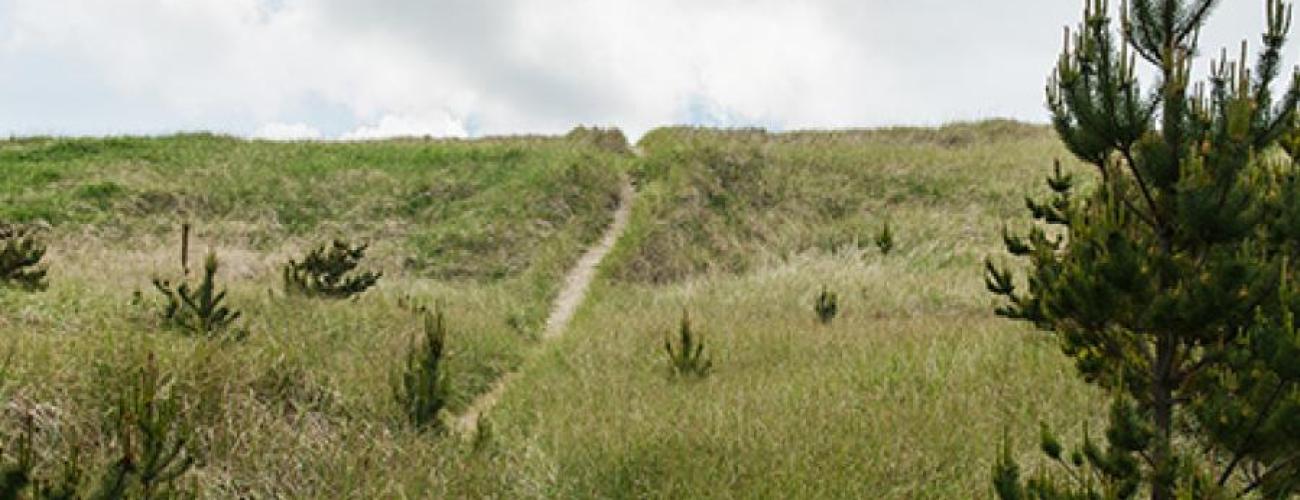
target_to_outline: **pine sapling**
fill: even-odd
[[[15,287],[31,291],[45,289],[47,285],[46,280],[47,270],[41,263],[47,248],[33,236],[30,230],[19,226],[0,223],[0,287]]]
[[[136,378],[120,395],[118,407],[114,414],[114,431],[121,454],[104,475],[95,498],[119,498],[130,492],[137,498],[157,498],[174,492],[174,483],[193,467],[195,458],[190,448],[193,432],[183,418],[180,397],[171,390],[171,378],[159,372],[154,356],[150,353],[144,365],[140,367]]]
[[[699,378],[707,376],[712,368],[712,361],[704,355],[705,345],[700,335],[692,330],[688,312],[684,311],[678,333],[678,342],[675,347],[670,338],[666,337],[664,341],[664,348],[670,364],[671,374],[675,376],[688,376]]]
[[[209,253],[205,261],[203,277],[196,288],[187,283],[182,283],[174,289],[168,281],[157,278],[153,280],[154,287],[167,299],[161,316],[165,321],[187,333],[211,337],[230,330],[237,339],[245,336],[247,332],[232,328],[241,315],[239,311],[232,310],[223,304],[226,297],[226,290],[217,291],[216,276],[219,264],[215,253]]]
[[[81,482],[81,465],[75,454],[66,461],[60,476],[53,478],[40,478],[36,473],[38,455],[35,450],[36,423],[31,413],[23,415],[21,432],[17,438],[13,457],[8,456],[3,446],[9,441],[0,433],[0,500],[27,498],[51,500],[84,498],[77,493]],[[121,494],[117,496],[99,496],[93,498],[121,498]]]
[[[7,500],[16,499],[34,483],[33,473],[35,468],[34,453],[32,446],[34,431],[32,416],[28,415],[23,419],[24,424],[22,432],[18,437],[12,458],[4,447],[8,442],[0,442],[0,459],[4,459],[0,466],[0,499]]]
[[[1032,224],[1025,233],[1003,232],[1006,251],[1024,266],[987,261],[986,286],[999,300],[997,314],[1047,331],[1084,380],[1114,397],[1105,434],[1084,437],[1081,450],[1064,461],[1056,439],[1043,432],[1043,451],[1054,464],[1069,463],[1065,470],[1041,470],[1022,482],[1008,457],[995,473],[996,492],[1003,498],[1125,498],[1141,494],[1155,500],[1182,498],[1293,498],[1300,493],[1300,335],[1293,320],[1300,312],[1300,275],[1292,265],[1300,259],[1300,71],[1283,80],[1282,54],[1293,18],[1290,1],[1266,0],[1266,26],[1253,63],[1246,46],[1235,61],[1225,52],[1210,64],[1209,80],[1195,83],[1191,76],[1200,53],[1199,36],[1218,0],[1127,0],[1114,10],[1106,0],[1086,0],[1082,24],[1067,32],[1065,46],[1047,86],[1047,101],[1058,137],[1086,172],[1067,173],[1057,166],[1048,176],[1046,197],[1026,200]],[[1143,85],[1139,77],[1149,69],[1156,74],[1153,85]],[[1075,182],[1076,175],[1089,175],[1089,182]]]
[[[892,251],[895,245],[894,235],[890,223],[886,221],[877,235],[875,239],[875,244],[882,254],[887,255]]]
[[[830,292],[824,285],[822,290],[816,299],[814,306],[814,310],[818,318],[822,324],[828,324],[832,322],[839,312],[838,295],[834,292]]]
[[[434,313],[424,312],[423,335],[412,337],[402,371],[393,378],[394,398],[409,424],[420,430],[440,430],[439,412],[445,407],[448,399],[448,385],[446,381],[444,362],[446,331],[445,317],[439,309]]]
[[[330,246],[323,245],[310,251],[300,262],[292,259],[283,266],[283,279],[286,294],[335,299],[342,299],[351,297],[361,293],[375,284],[383,273],[366,271],[353,274],[367,250],[367,245],[353,246],[341,240],[334,240]]]
[[[118,404],[107,433],[113,436],[117,457],[91,482],[83,481],[87,467],[76,447],[64,462],[61,474],[55,477],[38,477],[34,446],[36,430],[32,416],[27,415],[12,458],[0,448],[0,500],[23,498],[52,499],[92,498],[96,499],[151,498],[171,498],[180,493],[174,483],[192,468],[195,459],[189,444],[193,441],[193,431],[184,421],[179,397],[171,391],[170,379],[159,372],[151,354],[138,373],[118,395]]]

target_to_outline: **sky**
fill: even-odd
[[[0,0],[0,135],[125,135],[204,131],[271,139],[362,139],[418,135],[458,137],[528,133],[560,134],[577,125],[617,126],[634,138],[661,125],[756,126],[779,130],[938,124],[998,117],[1045,123],[1044,83],[1061,49],[1063,27],[1079,23],[1083,2],[1071,0]],[[1256,47],[1264,21],[1264,0],[1223,0],[1202,37],[1203,49],[1237,48],[1244,38]],[[1296,52],[1290,49],[1285,60],[1294,64]]]

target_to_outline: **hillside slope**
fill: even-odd
[[[1005,429],[1028,429],[1045,420],[1059,429],[1078,429],[1095,409],[1096,394],[1078,380],[1047,337],[994,317],[981,277],[981,260],[1001,253],[1000,225],[1020,220],[1024,194],[1035,193],[1054,157],[1067,156],[1049,130],[1004,121],[923,129],[775,134],[752,131],[665,129],[649,133],[639,145],[646,155],[637,172],[642,190],[628,232],[609,259],[592,298],[567,336],[520,376],[531,384],[505,394],[494,420],[500,456],[521,457],[494,465],[510,471],[474,488],[558,498],[970,498],[991,496],[988,474]],[[675,333],[682,311],[688,312],[714,363],[714,373],[700,382],[670,378],[662,344]],[[839,294],[841,314],[829,325],[819,324],[812,306],[822,287]],[[886,220],[895,229],[895,249],[883,255],[873,241]],[[1032,462],[1031,443],[1016,443]]]
[[[403,140],[363,143],[269,143],[205,135],[156,138],[64,139],[38,138],[0,141],[0,220],[34,225],[49,247],[50,289],[36,294],[0,292],[0,363],[0,391],[12,417],[43,408],[54,410],[63,441],[92,450],[106,438],[97,423],[111,408],[131,365],[152,352],[184,394],[207,451],[194,475],[198,490],[211,497],[380,496],[395,485],[417,485],[455,453],[434,452],[442,443],[402,430],[390,383],[420,322],[413,309],[421,305],[446,310],[451,328],[447,366],[453,411],[460,408],[520,362],[536,342],[552,298],[566,270],[609,224],[629,157],[582,137],[493,139],[470,141]],[[242,313],[250,336],[243,342],[204,341],[164,329],[159,320],[162,298],[150,283],[151,278],[180,279],[179,225],[193,223],[192,263],[213,249],[223,265],[218,280],[231,291],[227,302]],[[325,301],[283,296],[280,265],[337,236],[371,245],[362,267],[384,271],[378,286],[354,301]],[[0,427],[13,432],[23,419],[4,417]],[[70,450],[53,447],[54,459]]]

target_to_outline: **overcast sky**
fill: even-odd
[[[673,123],[782,129],[925,124],[998,117],[1044,122],[1043,85],[1060,49],[1063,26],[1078,23],[1082,2],[1073,0],[0,0],[0,134],[152,134],[200,130],[272,138],[358,138],[400,135],[475,136],[514,133],[560,133],[578,124],[619,126],[634,138],[650,128]],[[1263,0],[1223,0],[1203,38],[1203,48],[1235,47],[1244,36],[1256,47],[1263,24]]]

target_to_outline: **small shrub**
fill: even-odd
[[[822,292],[818,295],[814,306],[814,310],[822,324],[829,324],[837,315],[839,311],[838,296],[835,292],[830,292],[826,287],[823,287]]]
[[[184,422],[180,398],[171,391],[170,378],[160,373],[151,354],[134,378],[121,392],[107,432],[114,440],[116,458],[103,470],[91,474],[98,481],[91,483],[84,482],[88,466],[82,462],[80,452],[74,448],[58,477],[38,477],[35,444],[36,426],[30,414],[26,416],[12,456],[4,449],[0,449],[0,499],[32,498],[45,499],[83,498],[106,499],[137,498],[168,498],[182,495],[175,482],[192,468],[195,459],[189,444],[194,440],[192,429]]]
[[[48,270],[40,264],[46,252],[46,247],[33,236],[30,230],[19,226],[0,223],[0,286],[15,287],[27,290],[44,290],[47,285],[45,279]]]
[[[491,418],[484,414],[479,414],[474,428],[475,430],[472,442],[472,450],[477,453],[482,453],[489,449],[494,443],[495,435]]]
[[[6,448],[0,448],[0,457],[5,460],[0,464],[0,498],[7,499],[15,499],[33,483],[33,473],[35,466],[32,445],[34,432],[32,420],[29,415],[24,421],[22,434],[18,437],[15,449],[11,454]],[[0,445],[6,445],[9,440],[5,439]]]
[[[403,370],[394,378],[394,398],[410,424],[418,430],[437,429],[442,428],[437,414],[446,406],[448,398],[448,386],[443,366],[445,350],[446,327],[444,314],[439,310],[434,313],[424,312],[423,336],[413,336],[409,345]]]
[[[85,498],[77,491],[81,483],[82,471],[75,455],[64,463],[62,474],[58,478],[40,478],[37,471],[37,460],[40,455],[36,451],[36,429],[35,418],[29,413],[22,418],[22,429],[15,442],[13,456],[9,456],[8,450],[2,447],[10,441],[6,436],[0,435],[0,478],[0,498],[5,500],[22,498],[43,499],[70,499]],[[122,498],[122,492],[111,490],[101,486],[93,498],[100,499],[113,499]],[[24,492],[30,493],[24,496]]]
[[[712,361],[704,356],[705,345],[700,335],[692,330],[689,315],[684,310],[678,334],[678,342],[675,347],[670,338],[665,338],[664,347],[669,360],[672,376],[689,376],[700,378],[708,375],[712,368]]]
[[[183,420],[181,400],[171,389],[171,378],[160,373],[152,353],[139,369],[137,378],[120,396],[118,408],[114,414],[115,432],[122,456],[112,466],[101,487],[103,491],[135,492],[135,497],[148,498],[168,495],[173,489],[174,482],[187,472],[193,465],[195,459],[189,444],[194,439],[192,428]]]
[[[893,232],[889,222],[885,222],[875,239],[876,246],[880,250],[882,254],[887,255],[895,248],[895,241]]]
[[[154,278],[153,285],[167,299],[161,316],[169,324],[191,334],[211,336],[230,330],[236,338],[242,338],[248,332],[232,328],[241,314],[222,304],[226,296],[226,290],[217,291],[215,279],[219,264],[215,254],[210,252],[205,261],[203,277],[197,287],[191,287],[189,283],[183,283],[173,289],[169,281]]]
[[[343,299],[358,295],[377,283],[382,273],[366,271],[352,274],[364,257],[367,245],[352,246],[344,241],[334,240],[330,246],[323,245],[312,250],[299,262],[291,259],[283,268],[283,279],[286,294],[335,299]]]

